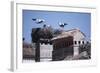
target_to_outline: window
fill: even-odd
[[[76,44],[77,44],[77,41],[73,42]]]
[[[79,44],[82,42],[78,41],[78,45]]]
[[[82,41],[82,44],[84,44],[84,41]]]

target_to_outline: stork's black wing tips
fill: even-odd
[[[64,25],[69,25],[66,23],[64,23]]]
[[[34,21],[36,21],[36,19],[31,19]]]

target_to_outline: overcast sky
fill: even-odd
[[[37,18],[44,19],[46,22],[45,23],[52,26],[54,29],[58,29],[60,28],[58,24],[58,22],[64,22],[68,24],[68,26],[67,24],[64,28],[64,30],[68,30],[78,28],[86,35],[87,39],[90,39],[91,35],[91,15],[90,13],[86,13],[72,12],[55,12],[51,11],[53,12],[49,11],[43,11],[29,10],[23,10],[23,36],[27,42],[31,43],[31,32],[32,28],[42,27],[44,25],[38,24],[37,24],[31,19],[33,18]]]

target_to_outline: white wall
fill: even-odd
[[[96,6],[98,10],[97,9],[98,13],[97,11],[98,15],[97,13],[98,22],[98,26],[97,24],[93,24],[97,26],[93,27],[96,28],[94,32],[93,30],[93,34],[96,36],[92,37],[96,39],[94,39],[95,43],[94,44],[98,50],[99,53],[97,53],[98,55],[98,66],[96,67],[83,67],[79,68],[81,67],[75,68],[64,68],[58,69],[60,68],[54,69],[50,70],[52,69],[40,70],[42,69],[38,70],[35,70],[32,72],[37,73],[69,73],[67,72],[72,73],[100,73],[99,70],[100,72],[100,53],[99,42],[100,44],[99,40],[100,36],[99,30],[100,32],[100,19],[99,21],[100,17],[100,4],[99,6],[100,1],[99,3],[100,0],[31,0],[34,1],[36,3],[41,3],[50,4],[54,4],[69,5],[84,6]],[[11,42],[10,39],[11,41],[10,36],[10,31],[11,27],[10,26],[10,0],[0,0],[0,73],[10,73],[9,69],[10,67],[10,43]],[[72,3],[67,3],[70,1]],[[28,73],[30,72],[25,72]]]
[[[44,57],[45,61],[51,61],[52,59],[52,57],[53,45],[48,44],[44,45],[46,44],[40,44],[40,62]],[[42,59],[41,60],[41,58],[42,58]],[[49,59],[48,60],[48,58],[49,58]]]

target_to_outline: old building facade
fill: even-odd
[[[60,34],[54,37],[52,35],[52,39],[51,37],[49,38],[50,37],[44,38],[45,37],[41,38],[41,36],[38,37],[40,37],[37,42],[36,38],[34,42],[34,38],[33,40],[33,43],[35,43],[35,60],[36,62],[45,61],[56,61],[63,60],[68,56],[75,56],[79,55],[80,52],[79,47],[81,45],[86,43],[87,42],[85,38],[86,38],[85,34],[78,29],[70,29],[72,30],[64,31]],[[37,39],[36,34],[35,34],[33,35],[32,36],[32,37],[36,37]],[[36,28],[34,31],[35,32],[37,32]],[[47,35],[46,33],[44,36]],[[40,32],[39,30],[41,29],[37,30]],[[38,35],[40,34],[38,33],[37,33]]]

